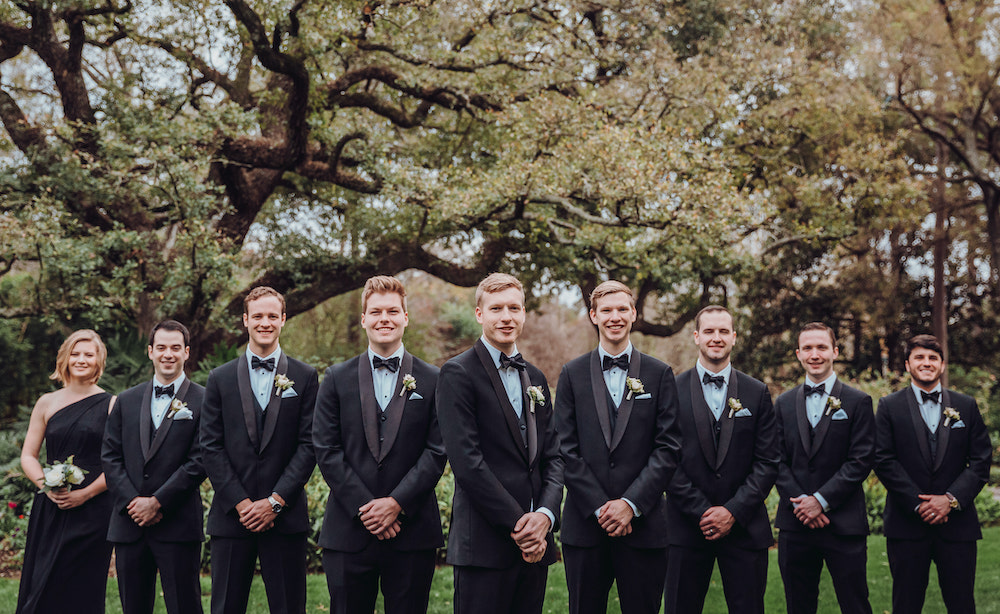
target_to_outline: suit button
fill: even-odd
[[[722,474],[720,473],[716,473],[715,476],[717,479],[721,479],[722,478]]]
[[[380,436],[379,439],[379,441],[380,443],[384,441],[384,437]]]
[[[386,421],[386,417],[383,412],[380,418],[382,422],[384,422]]]
[[[610,467],[613,468],[615,467],[615,463],[613,462],[614,461],[610,462]]]
[[[520,429],[523,431],[524,430],[526,430],[526,425],[520,425]]]
[[[148,474],[144,474],[143,478],[145,479],[149,479],[149,475]]]
[[[379,462],[381,463],[378,463],[377,468],[380,472],[383,468],[383,463]]]

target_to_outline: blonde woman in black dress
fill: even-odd
[[[105,609],[105,593],[112,546],[106,541],[112,502],[108,495],[101,463],[101,450],[107,417],[115,399],[97,385],[106,363],[106,349],[99,335],[91,330],[77,330],[63,343],[58,352],[55,371],[50,377],[64,385],[60,390],[42,395],[33,408],[21,455],[21,464],[25,475],[41,489],[46,478],[38,455],[44,440],[48,465],[65,461],[72,455],[74,464],[86,472],[82,483],[69,489],[55,489],[36,495],[31,510],[16,614],[44,614],[62,612],[78,614],[103,613]]]

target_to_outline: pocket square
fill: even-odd
[[[735,417],[750,417],[753,415],[752,414],[749,409],[744,408],[739,411],[735,413]]]
[[[651,393],[643,393],[645,394],[640,394],[635,396],[635,400],[642,400],[651,399]]]
[[[193,420],[193,415],[191,410],[185,408],[175,412],[172,418],[174,421],[183,420]]]
[[[962,420],[959,420],[952,425],[951,428],[956,429],[961,428],[965,428],[966,426]]]
[[[298,396],[294,389],[293,388],[289,388],[285,390],[281,393],[281,398],[291,398],[296,397]]]
[[[842,409],[840,409],[834,413],[831,418],[833,420],[846,420],[849,418],[847,413]]]
[[[409,400],[420,400],[424,398],[419,394],[420,393],[414,392],[409,396]]]

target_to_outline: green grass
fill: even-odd
[[[1000,614],[1000,575],[996,571],[1000,566],[1000,527],[984,529],[984,540],[979,543],[978,570],[976,585],[977,610],[981,614]],[[880,535],[869,539],[868,577],[873,609],[876,614],[889,613],[891,582],[885,551],[885,540]],[[449,566],[437,570],[431,596],[430,614],[450,614],[452,610],[452,571]],[[548,613],[561,614],[567,612],[567,595],[563,566],[559,564],[551,567],[544,611]],[[777,566],[777,552],[773,549],[770,553],[766,612],[780,614],[785,612],[783,590]],[[329,602],[325,579],[322,575],[312,575],[307,578],[308,612],[328,612]],[[13,614],[16,603],[18,584],[16,580],[0,579],[0,614]],[[721,613],[726,611],[720,578],[716,569],[705,607],[706,614]],[[820,614],[837,614],[839,610],[828,574],[824,572],[820,592]],[[936,580],[936,572],[932,570],[924,614],[945,614]],[[268,610],[262,582],[258,577],[254,583],[248,610],[249,614],[266,614]],[[115,580],[109,580],[107,598],[107,614],[121,614]],[[208,577],[202,577],[203,602],[208,613],[210,583]],[[617,596],[613,588],[608,613],[620,614]],[[161,600],[157,600],[156,614],[166,614]]]

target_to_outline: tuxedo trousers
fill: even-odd
[[[935,564],[943,600],[949,614],[971,614],[975,613],[974,587],[976,568],[977,542],[973,541],[950,541],[941,539],[935,532],[927,538],[922,540],[887,539],[887,556],[893,581],[892,594],[893,612],[900,614],[917,613],[922,611],[929,579],[929,569],[932,560]]]
[[[155,601],[157,572],[159,572],[164,601],[168,614],[199,614],[203,612],[201,596],[200,574],[201,542],[165,542],[143,538],[133,543],[115,543],[115,560],[120,598],[124,614],[153,614]]]
[[[778,563],[785,590],[787,614],[816,614],[818,607],[820,577],[824,561],[830,573],[841,612],[845,614],[872,614],[867,583],[867,539],[865,535],[849,536],[837,535],[824,529],[800,531],[781,531],[778,540]]]
[[[617,588],[622,614],[657,614],[660,608],[667,565],[667,548],[656,548],[646,549],[629,546],[619,538],[607,537],[597,547],[579,547],[563,544],[562,550],[569,594],[569,614],[603,614],[607,612],[608,596],[613,582],[617,582]]]
[[[454,566],[454,614],[541,614],[544,600],[548,571],[548,566],[541,563],[528,563],[520,561],[511,566],[499,569],[471,566]]]
[[[669,546],[664,599],[664,614],[689,614],[702,612],[716,560],[719,566],[726,603],[730,614],[764,614],[764,597],[767,581],[768,558],[766,549],[747,549],[732,545],[723,538],[714,542],[706,542],[705,546],[693,547],[674,545]]]
[[[374,611],[380,583],[383,595],[385,614],[425,614],[428,608],[429,596],[434,573],[436,549],[428,549],[413,551],[398,551],[390,544],[391,540],[372,540],[361,552],[344,552],[327,549],[323,550],[323,561],[330,597],[332,614],[350,614]]]
[[[236,538],[213,536],[210,543],[212,588],[211,614],[245,614],[258,557],[270,614],[305,614],[306,601],[306,534],[282,534],[270,530],[247,537]]]

